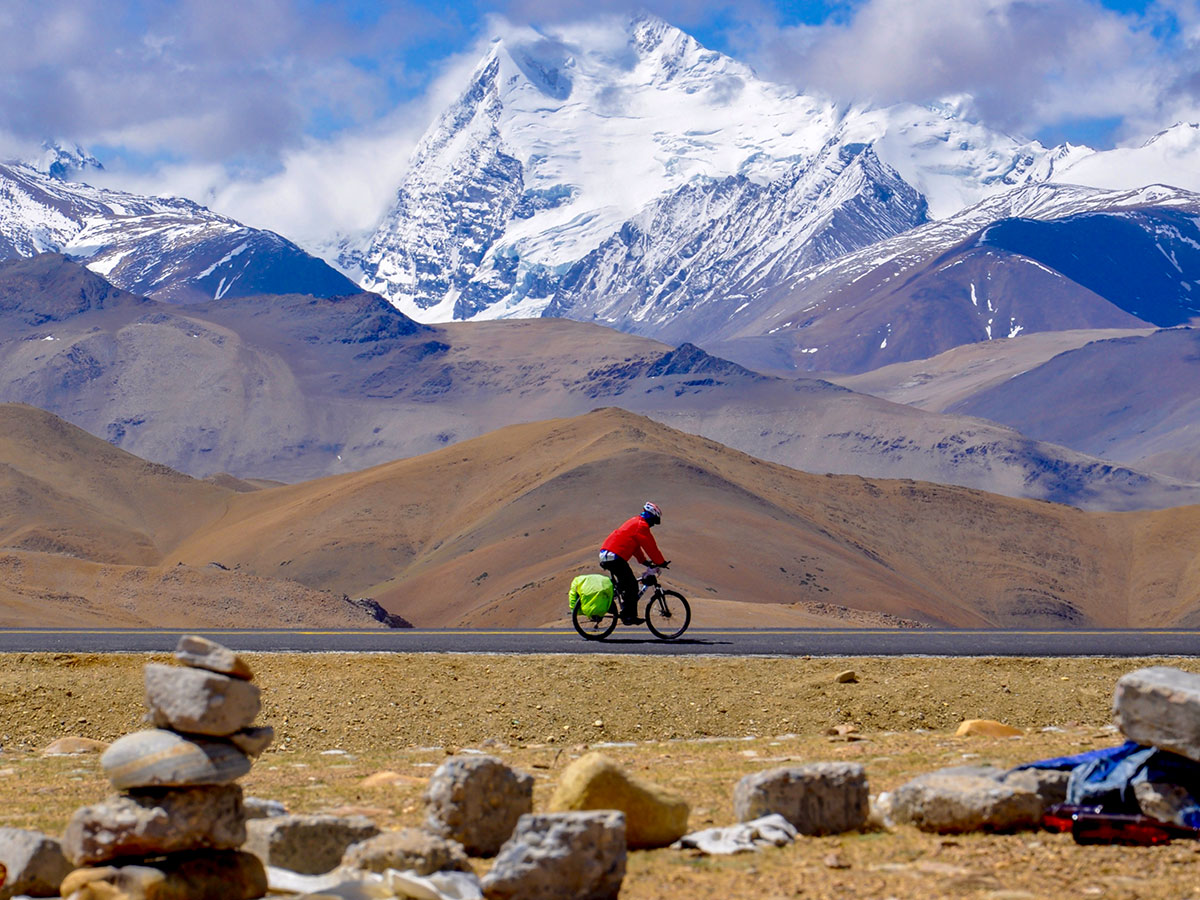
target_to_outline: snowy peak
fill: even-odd
[[[184,199],[147,197],[66,181],[23,164],[0,165],[0,259],[30,257],[44,252],[61,253],[85,262],[88,268],[124,290],[158,299],[186,302],[249,294],[298,292],[330,297],[356,292],[356,286],[325,264],[274,233],[250,228]]]
[[[36,170],[53,178],[65,181],[89,171],[100,171],[104,168],[100,161],[77,144],[43,141],[43,153],[34,160],[30,160],[27,164]]]
[[[1193,150],[1200,145],[1200,123],[1192,123],[1180,122],[1160,132],[1151,137],[1144,143],[1143,147],[1159,144],[1174,150]]]
[[[547,303],[557,278],[649,204],[696,179],[711,180],[739,174],[767,184],[822,148],[837,114],[830,104],[799,100],[793,93],[758,80],[747,66],[704,48],[684,33],[651,16],[630,20],[623,30],[598,34],[595,26],[568,28],[552,35],[519,28],[492,43],[459,96],[422,137],[394,205],[363,251],[341,256],[342,267],[362,272],[359,283],[386,296],[404,312],[428,321],[488,315],[537,315]]]
[[[1022,184],[1042,182],[1092,152],[1086,148],[1049,148],[994,132],[968,118],[970,103],[960,97],[934,106],[840,107],[829,100],[763,81],[747,66],[708,48],[657,17],[643,15],[624,21],[565,26],[551,33],[515,27],[492,41],[455,100],[424,134],[390,211],[364,247],[348,249],[338,260],[367,289],[381,293],[405,313],[423,321],[538,315],[551,304],[563,276],[643,214],[662,215],[656,205],[738,175],[758,189],[790,177],[792,190],[804,191],[793,175],[829,164],[828,147],[872,147],[871,157],[926,199],[929,215],[937,219]],[[911,206],[898,210],[895,219],[911,220]],[[822,197],[831,185],[819,178]]]
[[[545,314],[597,320],[628,330],[672,340],[698,339],[753,303],[792,272],[825,262],[922,224],[928,219],[924,198],[879,159],[869,146],[828,144],[811,164],[800,166],[765,186],[740,176],[705,183],[693,182],[651,205],[567,273]]]

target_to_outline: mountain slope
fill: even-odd
[[[64,321],[31,325],[18,316],[0,319],[0,398],[46,408],[132,452],[205,477],[217,473],[290,480],[356,470],[402,456],[415,456],[509,424],[583,413],[600,405],[615,404],[768,459],[811,471],[934,480],[1096,508],[1146,508],[1200,501],[1200,488],[1029,440],[1011,429],[978,420],[919,411],[809,379],[768,378],[684,344],[677,348],[596,326],[555,319],[421,326],[374,294],[331,299],[295,295],[225,299],[181,308],[149,301],[80,313]]]
[[[1107,329],[1039,332],[959,346],[930,358],[899,363],[855,375],[827,375],[830,381],[857,391],[929,411],[942,412],[957,403],[1041,365],[1061,353],[1077,349],[1093,341],[1147,335],[1155,332],[1153,328]]]
[[[1193,314],[1200,291],[1200,266],[1194,245],[1200,238],[1200,195],[1160,186],[1125,193],[1039,183],[987,200],[945,221],[932,223],[793,277],[748,309],[736,312],[722,330],[711,334],[704,346],[744,364],[765,356],[777,368],[853,373],[911,359],[927,358],[957,345],[1042,330],[1138,327],[1158,318],[1171,325]]]
[[[197,525],[220,516],[230,492],[128,454],[43,411],[24,406],[0,405],[0,474],[5,498],[0,516],[0,542],[3,546],[60,553],[101,562],[151,565]]]
[[[882,165],[870,147],[830,145],[813,161],[762,187],[743,177],[685,187],[647,208],[567,272],[543,315],[600,321],[625,330],[671,340],[688,340],[720,327],[727,318],[793,272],[831,260],[927,222],[925,200],[889,168]]]
[[[1170,329],[1146,335],[1098,341],[1054,357],[1043,364],[950,405],[949,410],[987,418],[1016,427],[1026,434],[1105,458],[1127,460],[1146,470],[1159,471],[1181,478],[1193,478],[1200,474],[1200,458],[1194,437],[1200,426],[1200,401],[1194,388],[1200,381],[1200,333],[1194,329]]]
[[[84,259],[89,267],[123,289],[165,301],[184,303],[216,297],[295,291],[332,297],[357,291],[356,287],[338,272],[277,234],[248,227],[184,199],[144,197],[61,180],[21,164],[0,164],[0,261],[50,251]]]
[[[1099,514],[930,484],[809,475],[771,464],[610,408],[578,418],[515,426],[425,456],[319,481],[236,496],[227,516],[180,546],[175,557],[188,563],[211,558],[260,574],[281,571],[310,586],[367,593],[419,625],[532,625],[563,620],[566,586],[576,572],[594,569],[599,540],[647,496],[664,506],[664,523],[655,533],[673,565],[668,577],[696,601],[698,621],[723,618],[722,602],[793,606],[798,612],[849,615],[855,610],[960,626],[1164,625],[1196,615],[1195,551],[1200,548],[1200,508],[1133,514]],[[737,606],[747,625],[754,622],[755,606]],[[1152,576],[1158,583],[1152,596],[1137,591]]]
[[[195,567],[162,565],[165,554],[190,533],[221,518],[233,492],[130,455],[41,410],[14,404],[0,404],[0,625],[7,627],[151,626],[156,627],[207,627],[272,623],[302,627],[374,627],[378,624],[367,612],[332,594],[283,580],[230,571],[202,563]]]

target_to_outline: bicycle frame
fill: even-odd
[[[637,579],[639,586],[638,595],[633,599],[634,607],[634,614],[636,615],[646,591],[652,587],[658,592],[662,587],[658,584],[657,577],[660,570],[658,567],[648,566],[641,576]],[[607,572],[612,583],[614,591],[613,595],[618,604],[618,615],[624,614],[625,598],[621,595],[617,580],[611,572]]]

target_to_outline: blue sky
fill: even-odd
[[[393,174],[446,91],[446,72],[461,68],[505,22],[551,30],[563,22],[647,10],[686,30],[706,45],[748,62],[767,78],[847,102],[925,102],[952,95],[971,95],[973,116],[995,128],[1050,143],[1066,140],[1103,147],[1142,139],[1178,121],[1200,121],[1200,0],[638,0],[502,0],[498,2],[410,0],[132,0],[5,0],[0,6],[0,157],[30,156],[44,139],[75,141],[92,150],[128,188],[179,193],[235,211],[281,200],[270,195],[288,179],[335,179],[338,166],[378,169],[380,182]]]

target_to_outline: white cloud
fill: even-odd
[[[867,0],[857,5],[845,23],[758,31],[755,55],[764,74],[845,100],[882,103],[933,100],[944,95],[972,94],[978,114],[994,127],[1029,133],[1054,124],[1086,118],[1128,119],[1128,132],[1143,129],[1180,111],[1173,85],[1197,69],[1196,55],[1182,52],[1152,27],[1171,11],[1183,27],[1195,27],[1197,0],[1170,0],[1170,4],[1152,4],[1144,16],[1122,15],[1089,0]]]
[[[323,140],[309,139],[280,153],[278,165],[268,172],[237,170],[221,162],[190,161],[134,171],[117,169],[103,173],[87,173],[89,182],[142,194],[169,194],[186,197],[251,226],[274,230],[315,254],[333,262],[339,238],[359,238],[373,230],[392,203],[418,139],[432,121],[464,88],[471,72],[487,50],[488,38],[480,38],[463,52],[442,60],[426,94],[402,105],[382,119]],[[140,142],[170,141],[168,121],[153,123],[160,133],[150,136],[133,135]],[[492,19],[484,33],[504,32],[514,28],[501,19]]]

